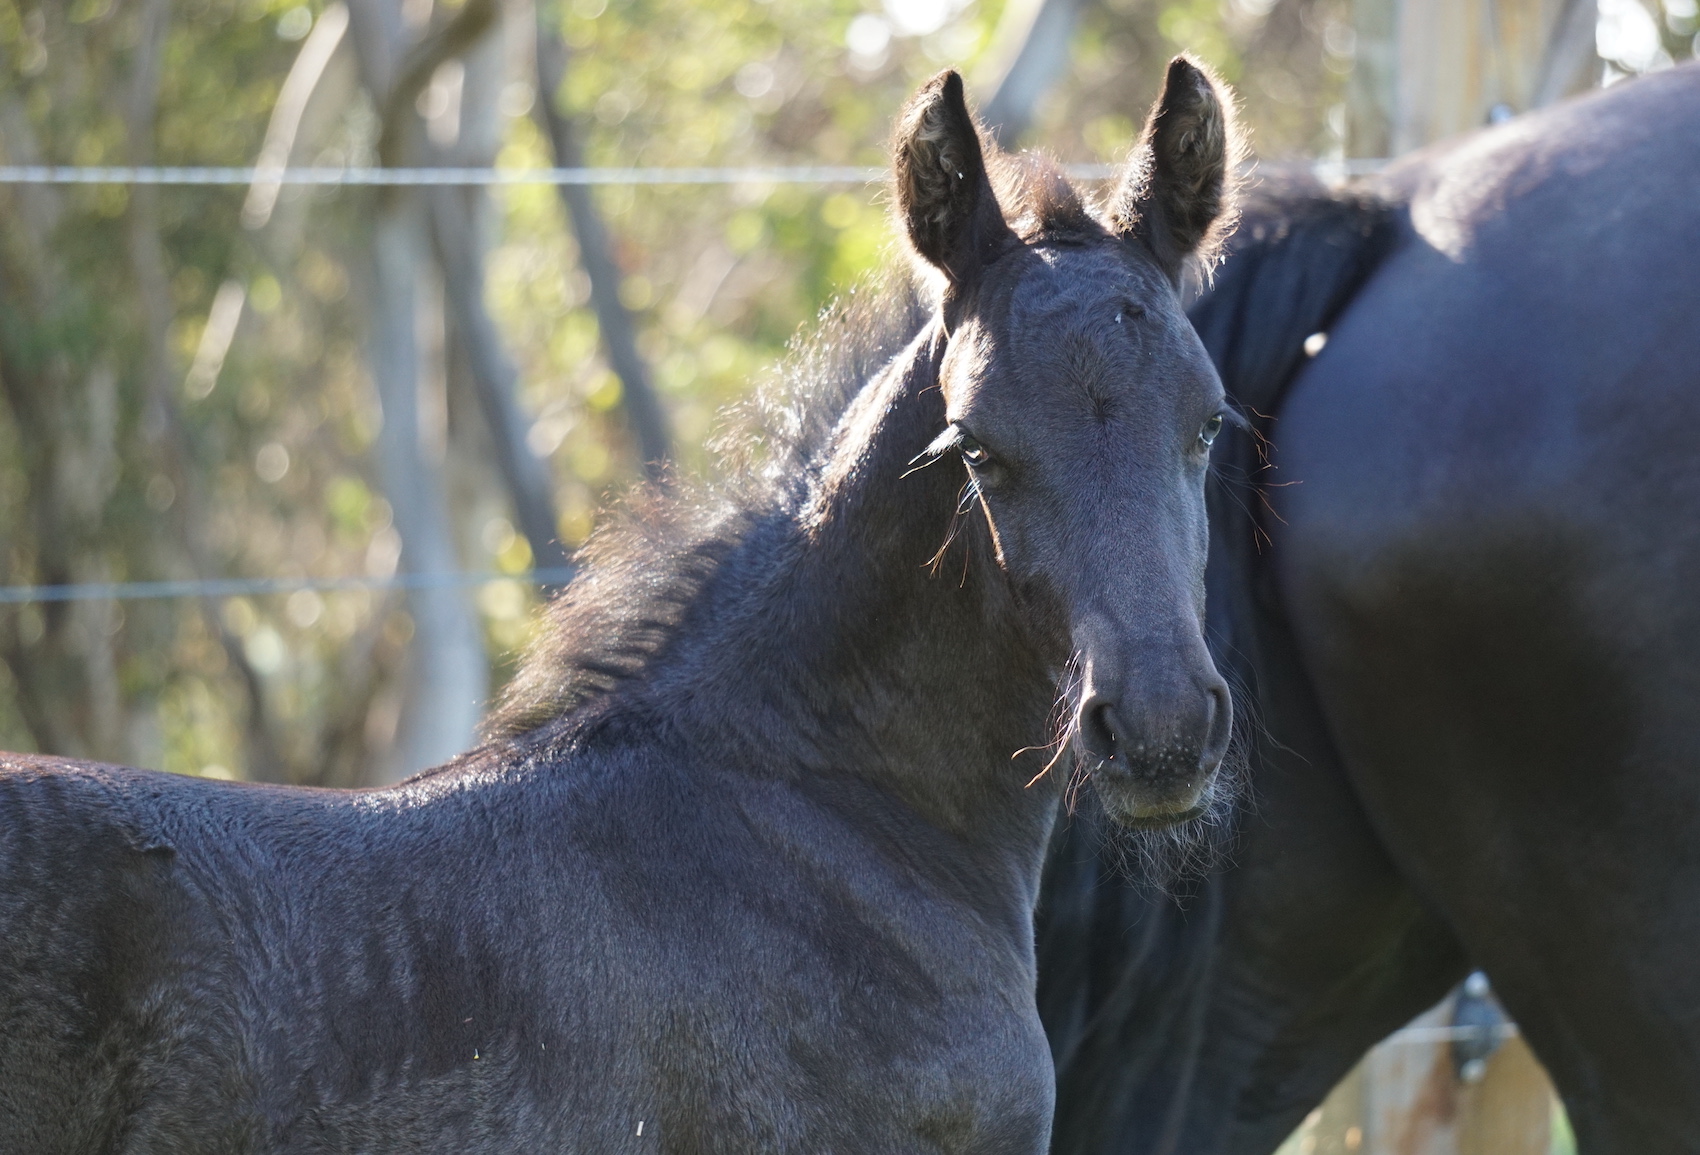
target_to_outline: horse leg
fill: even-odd
[[[1468,971],[1465,953],[1445,921],[1415,892],[1391,860],[1355,795],[1285,625],[1261,612],[1254,617],[1242,606],[1241,621],[1252,618],[1258,707],[1249,790],[1232,868],[1221,880],[1224,908],[1206,1038],[1191,1108],[1193,1128],[1220,1127],[1216,1146],[1198,1147],[1228,1155],[1263,1155],[1277,1147],[1373,1044],[1443,997]],[[1213,1110],[1212,1088],[1234,1087],[1230,1111]]]

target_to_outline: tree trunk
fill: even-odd
[[[501,344],[500,335],[484,304],[485,257],[474,199],[482,197],[482,189],[432,188],[428,195],[434,244],[443,279],[445,300],[460,340],[464,342],[473,384],[496,450],[497,464],[513,503],[518,527],[530,543],[534,564],[539,569],[564,570],[569,563],[559,538],[558,517],[549,465],[531,451],[527,442],[528,423],[518,401],[519,376]]]
[[[1086,0],[1012,0],[1005,7],[994,34],[989,57],[999,62],[993,95],[981,110],[982,119],[1001,145],[1011,148],[1032,122],[1039,101],[1061,75],[1068,62],[1073,37]]]
[[[378,778],[392,781],[453,756],[473,743],[488,687],[488,661],[479,620],[467,590],[448,584],[430,585],[432,576],[445,577],[460,570],[441,479],[421,449],[419,409],[420,369],[416,286],[428,251],[424,205],[409,189],[381,189],[375,199],[372,234],[373,312],[367,356],[383,415],[377,443],[378,471],[402,544],[400,571],[427,580],[409,593],[407,602],[414,627],[407,666],[406,691],[394,746],[378,771]],[[470,0],[451,19],[404,52],[398,8],[385,0],[359,0],[349,5],[350,24],[365,83],[384,114],[379,146],[380,161],[387,166],[401,163],[415,150],[418,124],[413,101],[439,65],[477,40],[495,19],[494,0]]]
[[[400,570],[412,576],[452,575],[460,570],[440,478],[420,448],[419,365],[416,288],[425,252],[424,223],[415,197],[381,197],[372,237],[374,296],[369,362],[383,413],[377,444],[379,472],[402,543]],[[411,589],[406,597],[414,628],[407,670],[407,688],[395,745],[381,774],[390,781],[443,761],[468,747],[474,739],[488,688],[488,663],[479,622],[467,590],[448,584]]]

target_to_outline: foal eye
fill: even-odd
[[[962,434],[957,443],[957,448],[964,460],[971,466],[982,466],[988,463],[991,458],[989,451],[971,435]]]
[[[1199,441],[1202,447],[1209,448],[1218,436],[1224,424],[1223,414],[1218,413],[1214,415],[1205,422],[1198,435]]]

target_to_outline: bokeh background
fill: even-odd
[[[389,781],[470,744],[481,707],[510,674],[540,596],[527,571],[562,564],[609,499],[663,455],[685,474],[718,468],[705,443],[719,410],[757,385],[825,303],[897,255],[880,184],[750,181],[705,185],[604,185],[567,192],[547,184],[438,188],[0,184],[0,558],[6,587],[241,577],[383,577],[415,570],[515,576],[414,592],[385,588],[0,604],[0,744],[195,774],[330,785]],[[1191,51],[1238,87],[1257,158],[1314,164],[1334,179],[1407,149],[1693,53],[1695,0],[1434,0],[752,0],[343,0],[0,0],[0,165],[57,165],[882,166],[891,117],[916,83],[945,65],[960,67],[1007,145],[1042,147],[1070,162],[1116,162],[1126,154],[1170,55]]]
[[[1000,140],[1091,166],[1124,158],[1171,55],[1190,51],[1237,87],[1257,166],[1299,165],[1338,182],[1404,153],[1694,55],[1700,32],[1696,0],[531,0],[0,0],[0,169],[0,302],[0,745],[216,777],[344,787],[389,782],[470,746],[483,708],[511,675],[541,599],[617,494],[648,479],[716,472],[716,415],[763,383],[829,300],[900,259],[880,182],[832,171],[792,180],[775,166],[881,167],[892,116],[915,85],[945,65],[960,68]],[[1283,1148],[1284,1155],[1569,1152],[1574,1145],[1538,1064],[1516,1038],[1465,1057],[1458,999],[1492,1000],[1476,980],[1370,1055]],[[750,168],[717,183],[467,184],[412,188],[304,185],[274,179],[281,168]],[[261,178],[220,184],[56,183],[15,166],[260,166]],[[187,583],[171,596],[41,598],[39,588],[156,581]],[[205,582],[277,578],[294,588],[232,595]],[[360,589],[303,586],[355,576]],[[1501,1016],[1491,1041],[1515,1035]]]

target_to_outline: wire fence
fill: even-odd
[[[115,185],[173,187],[247,187],[257,185],[319,187],[511,186],[516,185],[586,186],[837,185],[876,184],[887,179],[885,167],[813,165],[773,166],[513,168],[464,167],[101,166],[5,165],[0,166],[0,185]],[[247,578],[0,586],[0,605],[82,601],[254,596],[309,590],[412,590],[469,587],[495,580],[517,580],[555,586],[571,580],[571,569],[543,569],[514,574],[495,572],[440,572],[324,578]],[[1325,180],[1374,172],[1386,165],[1385,159],[1332,159],[1311,162],[1312,170]],[[1120,166],[1105,164],[1074,164],[1062,166],[1071,180],[1098,181],[1115,177]]]
[[[792,166],[508,168],[476,167],[380,168],[376,167],[162,166],[74,166],[0,165],[0,185],[40,184],[67,185],[238,186],[266,183],[294,186],[341,187],[561,185],[597,186],[787,184],[846,185],[884,182],[889,170],[879,166],[796,165]],[[1380,170],[1388,162],[1379,158],[1340,158],[1311,161],[1311,168],[1320,174],[1364,175]],[[1082,163],[1062,166],[1069,178],[1086,181],[1107,180],[1118,174],[1119,165]]]
[[[302,590],[329,592],[348,590],[412,590],[471,587],[494,581],[521,581],[539,585],[561,585],[570,581],[575,571],[569,568],[547,568],[518,572],[414,572],[381,577],[361,576],[318,578],[311,577],[245,578],[96,583],[0,587],[0,604],[23,604],[93,600],[134,600],[202,597],[235,597],[290,593]]]
[[[114,184],[172,186],[243,186],[259,183],[305,186],[387,186],[626,185],[849,184],[884,181],[888,170],[878,166],[642,167],[515,169],[480,167],[362,168],[174,167],[0,166],[0,184]],[[1115,171],[1111,165],[1068,165],[1069,176],[1083,180],[1108,179]]]

